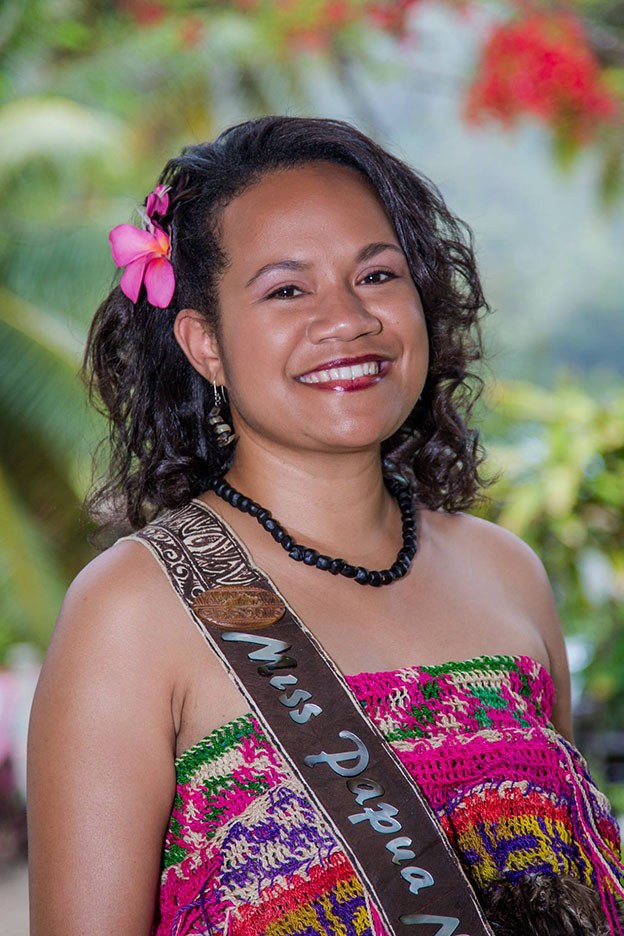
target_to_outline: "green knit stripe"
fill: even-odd
[[[225,753],[238,746],[243,739],[254,736],[260,741],[266,741],[265,736],[257,730],[252,717],[251,713],[239,717],[216,729],[178,757],[175,762],[176,775],[178,785],[187,783],[201,767],[222,757]]]
[[[508,655],[499,655],[487,656],[483,655],[469,660],[457,662],[450,662],[442,664],[429,666],[418,666],[419,671],[435,676],[445,675],[455,673],[490,672],[518,672],[519,666],[517,659]]]

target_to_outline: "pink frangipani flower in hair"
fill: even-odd
[[[120,283],[121,291],[136,304],[143,283],[145,286],[148,301],[154,306],[163,309],[169,307],[175,288],[175,277],[170,258],[170,236],[151,218],[154,213],[165,214],[168,208],[169,197],[167,187],[160,185],[148,196],[144,218],[147,228],[143,230],[129,224],[121,224],[112,229],[109,236],[113,261],[119,267],[125,267]]]

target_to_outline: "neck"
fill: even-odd
[[[268,509],[290,534],[300,541],[333,555],[351,555],[355,552],[379,557],[379,550],[400,545],[401,535],[397,507],[384,485],[379,448],[342,455],[306,452],[304,457],[284,459],[283,454],[268,450],[249,452],[242,445],[227,476],[228,482],[243,493]]]

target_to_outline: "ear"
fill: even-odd
[[[183,309],[178,313],[174,325],[174,335],[183,352],[193,367],[211,383],[223,384],[224,378],[220,354],[214,331],[203,316],[195,309]]]

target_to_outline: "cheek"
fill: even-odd
[[[273,311],[264,314],[256,309],[241,312],[234,318],[228,322],[223,335],[223,351],[232,375],[244,380],[250,367],[256,370],[271,371],[275,374],[286,369],[291,355],[305,340],[306,328],[305,320],[293,310],[288,315],[289,309]]]
[[[225,377],[231,400],[237,409],[244,413],[283,390],[279,378],[287,366],[291,344],[284,328],[269,321],[264,322],[241,313],[235,322],[228,322],[222,333],[222,360]]]
[[[420,363],[424,359],[428,361],[429,353],[429,339],[427,326],[422,308],[419,302],[417,306],[413,311],[409,318],[404,324],[403,333],[408,356],[414,356]]]
[[[423,312],[419,308],[411,320],[409,328],[404,332],[404,381],[409,395],[413,397],[414,403],[420,397],[428,375],[430,355],[428,332]]]

